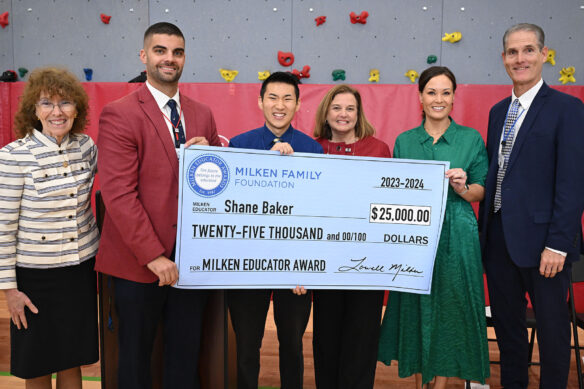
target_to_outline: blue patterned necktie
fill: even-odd
[[[174,99],[170,99],[167,104],[171,109],[171,122],[173,127],[174,133],[175,148],[180,148],[180,144],[185,144],[186,140],[182,124],[180,120],[180,116],[177,110],[177,104]]]
[[[515,99],[510,107],[504,127],[503,139],[501,149],[502,167],[500,162],[497,176],[495,197],[494,200],[494,211],[497,212],[501,209],[501,186],[505,175],[514,141],[515,131],[515,125],[519,116],[519,109],[521,106],[519,100]]]

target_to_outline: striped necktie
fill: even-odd
[[[515,131],[515,125],[519,116],[519,109],[521,106],[519,100],[515,99],[511,105],[507,117],[504,128],[503,137],[501,144],[501,155],[500,160],[503,160],[502,167],[500,162],[497,176],[496,189],[494,201],[494,211],[497,212],[501,209],[501,186],[505,175],[514,141]]]
[[[175,146],[177,149],[180,148],[180,144],[184,144],[186,142],[185,135],[181,121],[181,118],[177,110],[177,104],[174,99],[170,99],[167,104],[171,109],[171,121],[175,135],[174,142],[175,140]]]

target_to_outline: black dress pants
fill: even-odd
[[[374,386],[383,299],[385,291],[351,290],[315,290],[313,294],[314,305],[313,314],[313,345],[316,388],[321,389],[370,389]]]
[[[570,280],[571,264],[565,263],[562,271],[552,278],[546,278],[540,275],[538,267],[520,268],[513,262],[508,252],[503,232],[500,213],[493,215],[488,227],[486,253],[484,261],[495,331],[501,357],[501,385],[507,389],[524,389],[528,387],[528,335],[526,325],[526,292],[528,293],[533,306],[537,324],[537,337],[540,354],[540,389],[566,389],[569,374],[571,333],[567,297]]]
[[[208,295],[208,291],[180,289],[167,286],[159,287],[158,282],[145,284],[114,277],[116,310],[119,318],[118,330],[119,336],[118,387],[125,389],[148,389],[152,388],[151,356],[158,325],[163,323],[164,355],[163,388],[168,389],[200,389],[198,367],[201,339],[202,319]]]
[[[257,389],[260,365],[260,351],[272,290],[255,290],[228,290],[227,295],[227,301],[236,338],[237,350],[237,375],[238,389]],[[293,294],[291,290],[273,290],[274,316],[279,343],[279,360],[281,389],[299,389],[303,387],[303,378],[304,366],[302,338],[306,328],[310,314],[311,300],[311,293],[300,296]]]

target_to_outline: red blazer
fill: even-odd
[[[98,138],[98,168],[101,190],[106,209],[99,250],[97,255],[96,270],[114,276],[138,282],[154,282],[158,279],[145,265],[160,255],[170,256],[175,243],[177,228],[178,184],[178,162],[173,140],[160,110],[148,88],[144,86],[134,92],[105,106],[100,116]],[[212,112],[208,107],[181,94],[180,99],[185,121],[185,134],[187,140],[195,136],[204,136],[212,146],[221,146]]]

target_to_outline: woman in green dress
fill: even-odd
[[[388,365],[394,360],[398,361],[399,377],[406,377],[416,374],[416,387],[421,388],[435,378],[434,389],[446,388],[448,377],[458,377],[483,383],[489,375],[489,366],[481,256],[476,219],[471,204],[484,198],[484,183],[488,167],[487,155],[481,135],[474,129],[456,124],[449,115],[452,110],[456,85],[455,77],[448,68],[435,66],[424,70],[419,79],[419,95],[423,110],[424,118],[421,125],[398,136],[394,148],[394,158],[450,161],[450,169],[445,173],[450,183],[444,221],[434,267],[431,294],[425,295],[397,292],[390,292],[387,308],[382,325],[378,359]]]

